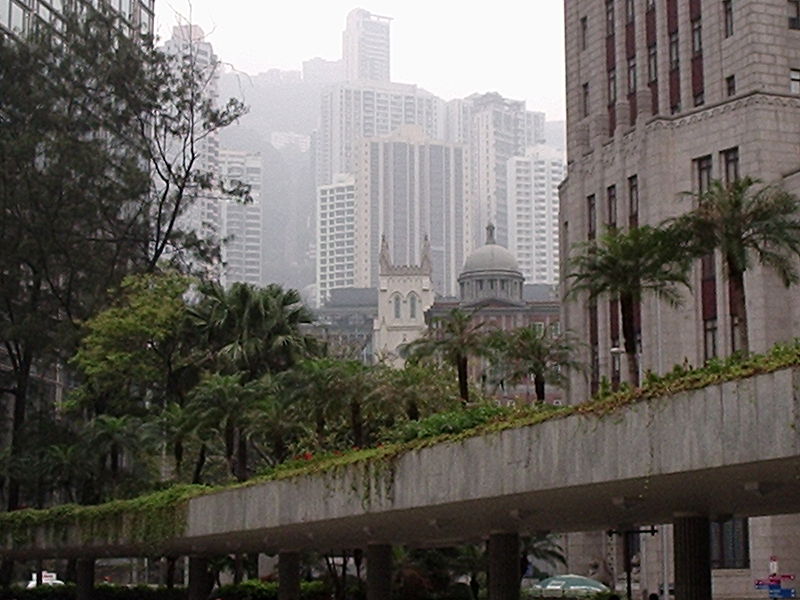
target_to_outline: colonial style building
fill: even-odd
[[[727,182],[747,174],[800,193],[800,2],[784,0],[565,0],[567,99],[567,178],[561,189],[561,257],[566,257],[575,244],[596,238],[605,228],[657,224],[692,207],[684,192],[704,190],[713,178]],[[675,308],[653,296],[643,298],[637,322],[642,368],[661,373],[684,361],[697,365],[735,350],[737,315],[731,315],[728,286],[719,256],[697,263],[682,306]],[[781,568],[791,573],[800,570],[797,517],[741,519],[734,515],[710,515],[715,594],[719,597],[745,597],[752,592],[752,580],[763,572],[771,553],[786,557]],[[619,365],[615,349],[620,343],[618,305],[607,297],[593,303],[581,296],[563,306],[563,326],[579,334],[588,343],[584,359],[593,368],[572,377],[569,401],[585,401],[604,375],[610,379]],[[800,295],[797,289],[785,289],[772,271],[756,268],[745,273],[751,350],[762,351],[778,341],[791,339],[800,332]],[[626,548],[642,561],[641,590],[656,591],[661,582],[661,561],[670,562],[660,549],[664,527],[656,537],[633,538]],[[607,562],[612,573],[620,552],[606,550],[607,538],[600,534],[595,544],[573,543],[571,561],[577,571],[590,562]],[[562,260],[562,276],[569,273],[568,261]]]

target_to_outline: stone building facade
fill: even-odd
[[[726,182],[746,174],[800,193],[800,4],[784,0],[609,0],[586,2],[566,1],[565,6],[567,93],[567,178],[561,188],[561,257],[566,257],[574,244],[592,239],[609,226],[655,225],[692,207],[685,193],[701,191],[713,178]],[[730,318],[728,288],[719,256],[694,266],[691,289],[684,292],[684,303],[676,309],[654,297],[643,298],[638,325],[643,369],[662,373],[685,361],[697,365],[714,356],[726,356],[734,350],[735,319]],[[781,570],[795,573],[800,567],[797,549],[788,539],[800,533],[797,517],[736,519],[736,515],[710,515],[716,597],[754,597],[751,580],[764,574],[770,553],[786,556]],[[584,297],[563,305],[562,324],[588,342],[584,358],[591,370],[571,377],[570,400],[584,401],[603,377],[620,368],[611,349],[618,345],[616,305],[605,298],[592,305]],[[784,288],[771,271],[755,268],[745,274],[751,349],[759,353],[778,341],[792,339],[800,330],[800,290]],[[659,536],[642,538],[635,551],[643,565],[641,587],[655,592],[663,559]],[[592,561],[584,548],[572,558],[577,568]],[[570,271],[567,261],[562,261],[562,283]]]

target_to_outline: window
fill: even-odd
[[[632,23],[635,17],[634,0],[626,0],[625,4],[626,10],[626,23]]]
[[[694,106],[700,106],[704,104],[704,91],[700,91],[695,94],[693,99],[694,101]]]
[[[615,18],[614,13],[614,0],[606,0],[606,35],[609,36],[614,35],[614,22]]]
[[[648,46],[648,81],[651,83],[657,81],[658,77],[657,54],[657,47],[655,43]]]
[[[750,567],[749,552],[749,531],[747,518],[740,518],[732,517],[724,520],[712,522],[710,526],[711,548],[711,561],[713,569],[745,569]]]
[[[627,69],[628,79],[627,77],[628,89],[628,93],[631,94],[635,93],[637,85],[636,79],[636,60],[634,56],[628,59]]]
[[[580,19],[580,46],[582,51],[587,49],[588,39],[588,17],[585,16]]]
[[[639,200],[638,177],[635,175],[628,178],[628,197],[629,219],[629,227],[638,227]]]
[[[697,190],[699,193],[703,193],[709,189],[712,176],[712,160],[710,155],[707,155],[694,160]]]
[[[728,97],[734,96],[736,93],[736,84],[735,75],[730,76],[726,77],[726,92]]]
[[[647,9],[648,11],[656,9],[655,8],[655,0],[647,0],[647,5],[646,3]]]
[[[616,186],[612,185],[607,188],[607,207],[608,221],[607,223],[609,228],[616,228],[617,224],[617,209]]]
[[[739,179],[739,152],[738,147],[734,147],[721,152],[721,162],[726,184],[730,184]]]
[[[401,300],[399,296],[395,296],[394,299],[394,318],[396,319],[400,319],[401,317]]]
[[[616,75],[615,70],[613,68],[609,70],[607,75],[608,79],[608,104],[612,105],[616,103]]]
[[[581,102],[582,112],[582,116],[585,117],[589,116],[590,112],[589,82],[582,84],[582,97]]]
[[[588,239],[591,240],[595,239],[596,233],[596,202],[595,195],[590,195],[587,199],[587,229]]]
[[[792,69],[790,72],[790,92],[794,94],[800,94],[800,69]]]
[[[789,0],[789,15],[788,22],[789,28],[794,29],[800,29],[800,0]]]
[[[669,38],[669,52],[670,70],[677,70],[679,67],[679,42],[678,31],[670,33]]]
[[[417,319],[417,299],[416,295],[412,294],[409,299],[409,307],[410,315],[409,315],[411,319]]]
[[[702,23],[700,19],[696,19],[696,20],[692,22],[692,51],[694,56],[702,55]]]
[[[722,5],[723,12],[724,34],[725,39],[726,38],[733,36],[734,30],[732,0],[723,0]]]

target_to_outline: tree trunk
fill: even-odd
[[[536,398],[538,402],[545,402],[545,378],[540,374],[534,374],[534,385]]]
[[[174,589],[176,566],[176,558],[172,556],[168,556],[166,559],[165,588],[169,589]]]
[[[205,443],[203,443],[200,448],[199,454],[197,459],[193,473],[192,484],[202,484],[201,476],[206,460],[207,449]]]
[[[360,403],[356,398],[350,401],[350,412],[351,428],[353,436],[353,442],[356,447],[360,448],[364,445],[363,434],[363,424],[361,414],[361,407]]]
[[[639,357],[635,329],[635,302],[633,296],[625,294],[620,296],[620,303],[623,335],[625,352],[627,356],[628,374],[628,381],[635,386],[639,386]]]
[[[248,457],[247,438],[241,428],[237,428],[237,443],[236,447],[235,472],[234,474],[238,481],[246,481],[248,477]]]
[[[736,269],[729,261],[727,265],[728,270],[729,284],[729,310],[732,328],[732,340],[735,345],[734,349],[745,354],[749,353],[749,338],[744,279],[744,272]]]
[[[468,360],[466,356],[459,356],[457,359],[457,370],[459,390],[463,405],[467,405],[469,402],[468,377]]]
[[[406,414],[407,418],[411,421],[415,421],[419,420],[420,416],[419,408],[417,402],[414,400],[410,400],[407,405]]]

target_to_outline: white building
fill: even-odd
[[[377,287],[379,280],[379,265],[380,239],[384,235],[391,250],[390,257],[392,264],[419,265],[423,259],[419,249],[427,247],[430,254],[434,289],[442,295],[456,295],[458,272],[463,264],[466,242],[464,229],[467,195],[465,171],[466,165],[466,151],[462,145],[446,143],[429,138],[420,126],[405,126],[392,135],[367,139],[362,142],[359,169],[356,174],[356,286]]]
[[[329,297],[332,289],[354,287],[355,256],[355,181],[352,175],[341,174],[337,176],[334,183],[318,187],[317,192],[316,219],[317,228],[316,243],[316,305],[324,304]]]
[[[252,201],[246,204],[233,200],[222,200],[221,209],[221,226],[223,270],[223,284],[228,285],[237,281],[260,286],[264,281],[262,274],[262,226],[263,214],[261,196],[262,178],[261,155],[258,153],[221,149],[219,153],[220,178],[229,184],[239,182],[249,184]]]
[[[212,45],[206,41],[204,31],[198,25],[183,25],[173,27],[172,37],[163,44],[163,51],[170,56],[193,61],[197,68],[205,73],[207,80],[204,91],[214,104],[218,103],[219,92],[218,87],[218,58],[214,53]],[[202,190],[197,196],[191,198],[191,203],[185,212],[180,215],[178,225],[181,230],[194,232],[203,239],[219,239],[222,226],[221,194],[212,190]],[[198,123],[194,149],[198,155],[194,167],[198,173],[206,172],[219,175],[219,145],[217,132],[206,134]],[[177,158],[187,151],[179,142],[166,150]]]
[[[343,34],[343,57],[346,77],[348,81],[390,81],[390,28],[391,18],[372,14],[366,10],[357,8],[348,13],[346,29]]]
[[[506,247],[509,242],[509,225],[507,163],[514,156],[523,156],[527,146],[544,141],[544,114],[526,111],[525,102],[507,99],[496,93],[473,94],[463,101],[451,102],[448,106],[448,133],[453,141],[466,141],[469,145],[472,201],[470,215],[471,248],[478,248],[483,242],[483,225],[489,222],[495,223],[497,243]],[[468,140],[460,139],[466,135]]]
[[[414,85],[384,82],[350,82],[331,86],[323,92],[318,136],[316,142],[316,185],[330,184],[337,173],[355,173],[357,167],[356,162],[360,139],[390,134],[403,125],[413,124],[420,125],[428,135],[436,139],[443,139],[443,102],[432,94]]]
[[[386,360],[395,367],[402,367],[404,362],[400,355],[401,347],[421,337],[427,329],[424,313],[433,305],[435,298],[431,276],[432,270],[430,248],[427,238],[423,240],[419,253],[421,257],[419,265],[394,265],[387,240],[383,237],[379,257],[378,314],[375,321],[373,336],[373,350],[377,358]]]
[[[556,284],[559,277],[559,250],[558,243],[559,227],[558,223],[559,207],[558,186],[564,178],[566,167],[562,152],[547,146],[539,145],[528,148],[525,156],[513,156],[507,163],[509,222],[509,248],[517,258],[520,269],[529,283],[538,284]]]

